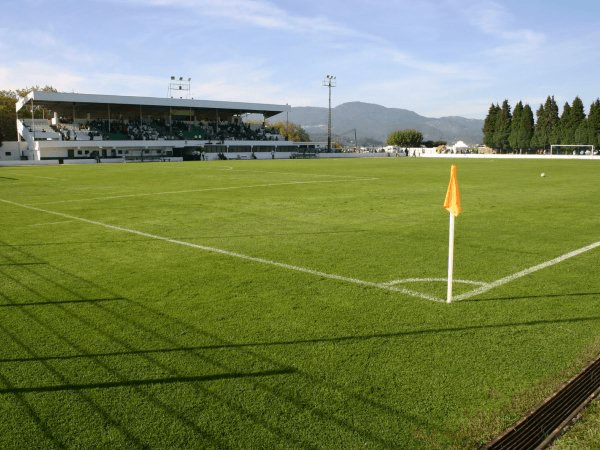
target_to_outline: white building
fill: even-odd
[[[216,155],[231,152],[262,153],[306,151],[315,148],[314,144],[289,142],[275,130],[265,126],[265,119],[290,110],[290,105],[281,105],[183,99],[81,94],[31,91],[27,96],[18,99],[16,107],[17,113],[18,145],[11,145],[10,159],[48,160],[139,159],[156,159],[168,157],[186,159],[192,159],[202,155]],[[252,125],[244,124],[242,119],[245,114],[257,114],[263,116],[263,124]],[[33,117],[35,109],[43,111],[44,118]]]

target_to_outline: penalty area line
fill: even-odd
[[[0,198],[0,202],[23,208],[45,213],[102,227],[118,231],[145,237],[147,238],[198,249],[214,253],[272,266],[334,280],[401,293],[409,296],[437,302],[445,302],[440,298],[420,292],[388,285],[381,283],[371,282],[354,278],[323,272],[303,267],[251,256],[214,247],[206,246],[152,234],[133,229],[118,226],[109,224],[68,214],[19,203]]]

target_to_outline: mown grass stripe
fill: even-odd
[[[78,199],[72,199],[48,202],[41,203],[45,205],[78,202],[87,202],[95,200],[108,200],[143,197],[161,195],[173,195],[204,192],[215,191],[224,191],[255,188],[311,184],[337,183],[344,182],[367,181],[375,180],[378,178],[346,178],[348,179],[328,180],[298,181],[277,183],[267,183],[251,185],[237,186],[216,187],[199,189],[171,191],[141,193],[99,197]]]
[[[68,214],[10,201],[5,199],[0,199],[2,202],[16,206],[32,210],[55,215],[123,232],[134,234],[152,239],[158,240],[220,254],[250,261],[274,266],[321,277],[328,279],[340,281],[397,292],[410,296],[420,298],[431,301],[443,302],[443,299],[424,293],[402,288],[398,288],[381,283],[371,282],[354,278],[319,271],[303,267],[251,256],[214,247],[201,245],[152,234],[132,229],[104,223]]]

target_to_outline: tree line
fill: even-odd
[[[582,100],[577,96],[572,103],[566,102],[560,115],[558,106],[553,96],[548,96],[547,100],[538,109],[534,115],[530,106],[519,101],[512,112],[508,100],[504,100],[501,106],[492,102],[483,125],[484,144],[489,147],[502,150],[529,149],[545,149],[552,145],[589,145],[600,146],[600,98],[592,103],[587,116]]]
[[[290,122],[281,122],[269,123],[267,125],[278,130],[280,134],[290,141],[295,142],[310,142],[311,140],[309,134],[305,131],[303,127],[297,124]]]
[[[389,134],[387,138],[386,144],[389,145],[405,147],[419,147],[423,139],[423,135],[420,131],[412,129],[408,129],[404,130],[397,130]]]
[[[427,148],[432,148],[446,145],[448,141],[440,140],[431,140],[423,141],[423,133],[414,129],[406,129],[402,130],[398,130],[394,131],[387,136],[386,145],[414,148],[423,146]]]
[[[12,90],[0,90],[0,146],[3,140],[17,140],[17,134],[16,119],[17,115],[15,109],[18,98],[26,96],[32,90],[47,92],[57,92],[57,90],[51,86],[47,85],[43,87],[37,86],[27,88]],[[40,118],[44,116],[41,108],[36,107],[33,112],[35,118]]]

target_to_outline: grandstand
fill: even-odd
[[[207,154],[211,160],[235,152],[272,154],[276,152],[294,153],[315,150],[315,144],[288,142],[276,129],[268,127],[265,119],[290,110],[289,105],[281,105],[165,98],[82,94],[33,91],[17,100],[17,125],[19,140],[27,142],[27,147],[21,154],[22,159],[33,160],[123,160],[198,159]],[[242,117],[250,115],[263,116],[262,124],[245,124]],[[42,109],[45,119],[34,118],[33,113],[37,109]]]

